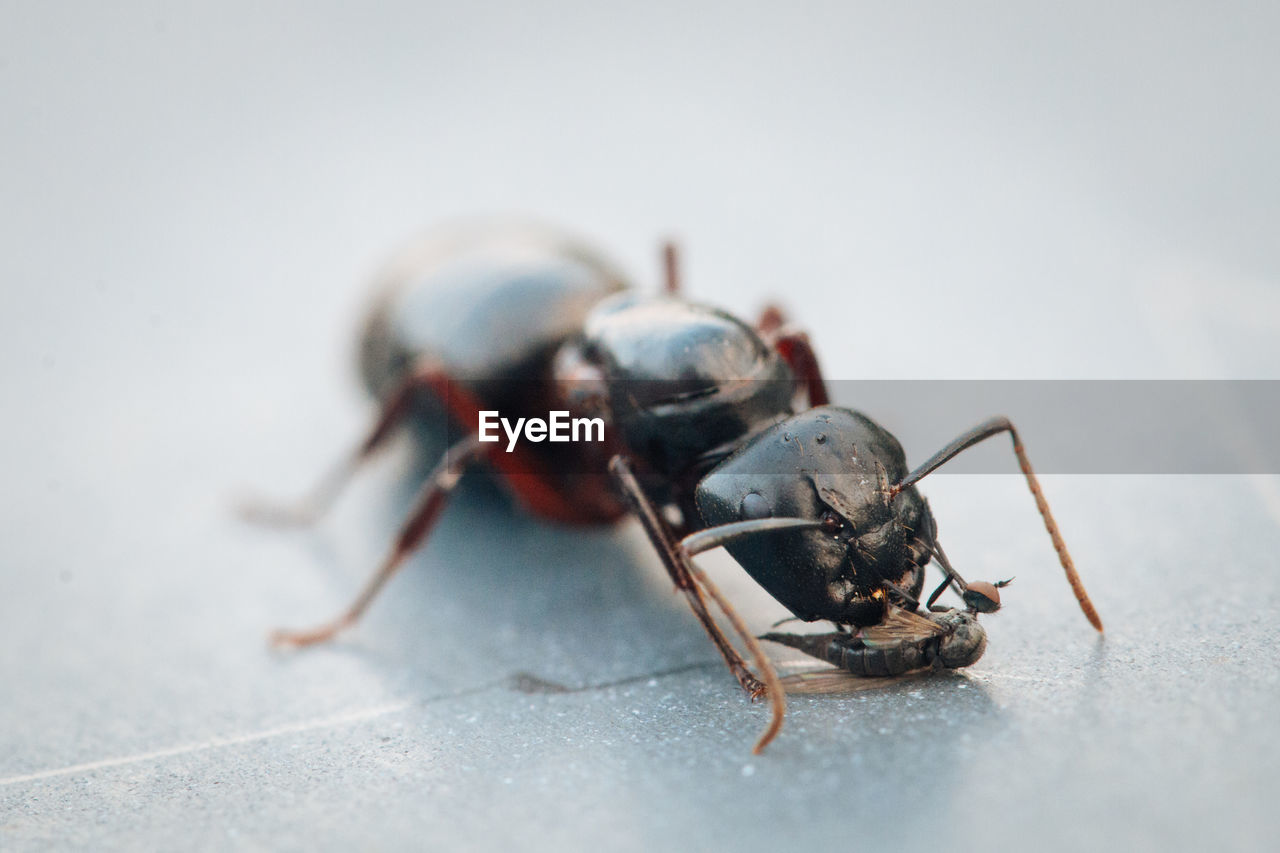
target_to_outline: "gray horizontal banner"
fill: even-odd
[[[1280,380],[1177,380],[849,381],[828,383],[833,403],[863,412],[895,435],[904,446],[909,465],[917,465],[961,432],[994,415],[1006,415],[1017,428],[1036,471],[1044,473],[1089,474],[1239,474],[1280,473]],[[1006,440],[992,439],[960,454],[938,473],[1014,473],[1018,468]]]
[[[846,380],[826,383],[834,405],[859,411],[895,435],[904,448],[909,468],[919,464],[959,435],[995,415],[1006,415],[1017,428],[1035,470],[1044,474],[1280,474],[1280,380],[972,380]],[[700,381],[672,383],[617,383],[577,386],[525,380],[468,380],[460,383],[473,401],[515,422],[519,417],[548,419],[554,409],[574,408],[573,414],[603,415],[620,404],[648,413],[660,413],[665,430],[672,414],[686,406],[734,408],[734,401],[750,396],[751,383],[732,382],[723,393],[696,389]],[[937,473],[1016,473],[1018,469],[1007,438],[1000,435],[960,453]],[[536,453],[553,452],[555,463],[564,473],[599,473],[598,453],[579,459],[564,442],[552,449],[549,436],[542,443],[518,442]],[[488,430],[503,451],[509,444],[506,434],[491,417]],[[422,425],[439,436],[443,416],[438,410]],[[443,431],[455,441],[468,426],[454,420]],[[606,425],[609,446],[622,447],[616,423]],[[570,423],[564,435],[595,436],[584,428],[575,434]],[[571,398],[588,405],[582,410],[562,402]],[[644,458],[644,450],[629,446],[629,455]],[[612,398],[614,405],[601,405],[601,397]],[[514,403],[504,409],[499,400]]]

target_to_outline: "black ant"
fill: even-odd
[[[300,646],[327,640],[356,620],[409,554],[422,544],[464,470],[483,462],[502,479],[521,507],[541,518],[571,524],[608,524],[635,514],[671,576],[743,689],[772,704],[772,719],[754,748],[758,753],[781,729],[785,706],[783,684],[754,635],[691,557],[721,545],[772,595],[802,621],[833,621],[838,633],[826,635],[765,635],[862,676],[896,675],[926,667],[965,667],[979,658],[987,641],[975,615],[999,608],[998,585],[963,581],[937,542],[936,524],[915,484],[969,446],[1006,432],[1079,604],[1096,629],[1103,628],[1072,563],[1012,422],[997,416],[964,433],[912,471],[896,438],[860,412],[833,405],[808,338],[771,307],[753,327],[722,311],[681,299],[675,251],[665,249],[666,293],[651,297],[631,291],[611,265],[573,239],[539,229],[483,229],[413,258],[393,274],[365,328],[361,362],[365,382],[382,407],[366,441],[299,506],[288,510],[257,508],[254,517],[273,522],[309,523],[331,502],[348,478],[401,425],[440,426],[456,437],[430,474],[386,559],[347,611],[316,629],[273,633],[276,644]],[[479,440],[481,412],[528,419],[556,411],[602,418],[607,425],[603,442],[509,444]],[[709,599],[722,611],[757,667],[754,673],[710,612]],[[920,610],[925,566],[935,560],[944,580]],[[948,586],[962,594],[965,609],[940,608],[933,603]]]

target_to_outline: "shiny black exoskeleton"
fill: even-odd
[[[950,565],[937,540],[936,524],[915,484],[960,451],[1006,431],[1082,608],[1100,631],[1102,626],[1084,592],[1011,422],[996,417],[965,433],[912,471],[896,439],[864,414],[828,403],[826,387],[808,340],[772,308],[753,326],[719,310],[680,299],[673,251],[667,252],[667,295],[641,296],[627,289],[610,264],[555,232],[504,229],[437,246],[396,266],[369,321],[362,347],[362,372],[382,411],[366,440],[297,512],[255,511],[256,517],[279,521],[311,520],[352,473],[402,423],[438,440],[442,422],[452,437],[383,565],[346,613],[312,631],[277,631],[276,642],[301,646],[326,639],[354,622],[406,556],[423,542],[459,477],[476,462],[487,463],[525,509],[547,519],[572,523],[609,523],[631,513],[638,518],[664,565],[740,683],[753,696],[767,695],[775,713],[756,750],[778,733],[783,713],[783,687],[756,639],[691,558],[720,545],[798,619],[835,622],[837,635],[819,642],[822,656],[853,671],[973,663],[986,641],[973,616],[999,607],[998,585],[965,582]],[[481,411],[496,409],[511,418],[544,416],[556,409],[605,420],[605,441],[594,444],[531,443],[512,449],[484,441],[477,428]],[[709,601],[721,610],[755,662],[755,674],[711,614]],[[942,584],[922,603],[925,566],[935,560],[944,573]],[[948,586],[962,594],[965,611],[946,611],[933,603]],[[789,641],[795,634],[769,637],[807,651],[814,641]],[[915,633],[898,629],[914,615]]]
[[[873,625],[881,620],[893,587],[918,600],[923,583],[923,570],[935,548],[933,520],[926,503],[914,486],[891,495],[890,486],[908,475],[903,449],[892,435],[861,413],[831,405],[795,414],[754,435],[699,483],[695,498],[706,525],[777,516],[811,519],[824,522],[821,528],[783,531],[727,544],[727,549],[769,592],[803,621],[826,620],[854,626]]]

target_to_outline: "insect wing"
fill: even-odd
[[[786,692],[793,695],[846,694],[881,688],[931,673],[929,669],[924,669],[898,676],[872,677],[856,676],[845,670],[833,668],[803,671],[790,674],[780,678]]]
[[[946,634],[946,629],[933,620],[915,613],[896,607],[890,606],[884,620],[879,624],[861,629],[857,636],[867,648],[890,648],[921,643],[932,638],[940,637]]]

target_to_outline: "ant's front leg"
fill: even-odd
[[[651,543],[658,552],[675,585],[685,596],[692,610],[721,654],[732,673],[752,699],[767,698],[771,703],[773,715],[769,725],[753,749],[757,754],[773,739],[781,728],[785,710],[785,701],[780,680],[755,638],[732,607],[710,580],[693,564],[688,551],[678,543],[635,477],[625,457],[615,456],[608,466],[632,510],[639,518]],[[759,679],[750,669],[708,610],[703,591],[713,599],[748,647],[760,671]]]

